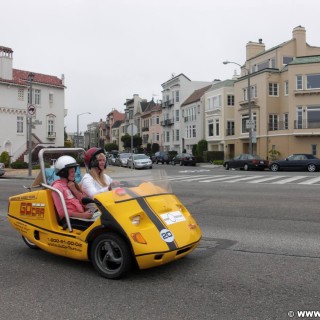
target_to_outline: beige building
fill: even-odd
[[[292,39],[270,49],[266,50],[261,38],[258,42],[249,42],[246,47],[246,62],[241,68],[241,74],[234,84],[234,93],[235,97],[234,116],[235,125],[234,130],[234,136],[225,136],[225,157],[229,158],[240,153],[245,153],[249,151],[249,131],[247,127],[249,118],[249,112],[251,108],[252,118],[255,122],[255,127],[252,132],[253,152],[269,159],[272,150],[280,152],[279,157],[283,158],[293,153],[312,153],[320,158],[320,48],[309,45],[306,41],[306,29],[298,25],[292,32]],[[250,95],[248,95],[248,72],[250,83]],[[225,125],[228,119],[224,119]],[[248,96],[250,97],[250,108]]]

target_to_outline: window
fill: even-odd
[[[41,95],[41,91],[39,89],[35,89],[37,90],[34,90],[34,104],[39,105],[41,104],[41,100],[40,99]]]
[[[284,86],[284,95],[287,96],[288,96],[289,92],[289,82],[287,81],[285,81]]]
[[[297,129],[302,129],[303,122],[302,111],[302,107],[300,106],[298,107],[297,108],[297,126],[296,124]]]
[[[312,155],[316,156],[317,154],[317,145],[316,144],[312,144],[311,147],[312,152],[311,150],[312,154]]]
[[[22,116],[17,116],[17,133],[23,133],[24,117]]]
[[[168,130],[166,133],[166,142],[170,142],[170,133]]]
[[[51,114],[47,116],[47,129],[48,137],[55,137],[55,116]]]
[[[175,101],[178,102],[179,102],[179,91],[174,92],[176,93]]]
[[[283,65],[286,65],[290,63],[293,59],[293,57],[283,56]]]
[[[279,130],[277,129],[279,129],[278,124],[279,126],[278,119],[278,115],[274,114],[269,114],[269,131]]]
[[[286,113],[284,115],[284,128],[285,130],[289,129],[289,115],[290,114]]]
[[[158,115],[156,118],[156,124],[159,124],[160,123],[160,119]]]
[[[52,104],[53,102],[53,93],[49,93],[49,103]]]
[[[234,121],[227,121],[227,135],[234,135],[235,133],[235,128]]]
[[[213,120],[211,119],[209,120],[208,121],[208,135],[209,137],[213,137]]]
[[[298,90],[302,90],[303,88],[303,80],[302,75],[297,75],[296,78],[296,89]]]
[[[22,88],[18,88],[18,100],[20,101],[24,101],[24,89]]]
[[[320,105],[318,106],[308,106],[307,109],[307,128],[319,128],[320,126]]]
[[[230,106],[234,106],[234,95],[227,95],[227,105]]]
[[[216,119],[215,122],[215,135],[218,136],[220,135],[220,132],[219,119]]]
[[[175,110],[175,121],[179,122],[179,110]]]
[[[258,97],[257,96],[257,88],[255,84],[254,86],[250,86],[251,90],[250,93],[251,95],[250,94],[250,99]],[[243,101],[249,100],[248,99],[248,91],[247,87],[243,89]]]
[[[278,91],[279,84],[275,83],[269,83],[269,96],[278,96],[279,90]]]
[[[320,87],[320,74],[311,74],[313,75],[308,75],[306,76],[307,80],[307,89],[319,89]]]
[[[179,134],[179,129],[176,129],[176,133],[175,137],[176,141],[179,141],[180,137],[179,136],[180,132]]]
[[[220,108],[221,106],[221,95],[217,96],[216,96],[212,98],[213,104],[213,109]]]
[[[156,141],[159,141],[160,139],[160,134],[158,133],[156,133]]]

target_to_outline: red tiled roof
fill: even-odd
[[[48,75],[36,73],[32,73],[34,74],[34,78],[33,82],[36,83],[42,84],[59,87],[63,88],[65,87],[63,83],[62,84],[62,80],[55,76]],[[12,80],[4,79],[0,78],[0,81],[3,82],[12,83],[22,85],[29,85],[28,80],[28,76],[30,73],[30,71],[26,71],[14,69],[12,69],[13,73],[13,78]]]

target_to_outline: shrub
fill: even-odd
[[[28,163],[21,161],[17,160],[17,161],[11,163],[11,168],[16,169],[27,169],[28,167]]]
[[[7,151],[3,151],[0,156],[0,162],[5,164],[5,167],[8,167],[10,163],[10,157],[8,152]]]

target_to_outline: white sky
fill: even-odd
[[[0,0],[0,46],[10,47],[13,51],[13,68],[57,76],[65,75],[65,106],[68,110],[68,115],[65,119],[66,132],[75,132],[77,125],[77,113],[92,112],[79,117],[80,131],[84,131],[88,123],[106,119],[106,116],[114,107],[123,113],[125,100],[136,94],[148,100],[161,98],[161,84],[170,79],[172,72],[176,75],[183,73],[191,80],[200,81],[224,80],[232,77],[234,70],[240,71],[235,65],[223,65],[222,61],[229,60],[243,64],[245,60],[245,46],[250,41],[257,41],[261,37],[267,49],[292,39],[292,29],[299,25],[306,28],[307,43],[313,46],[320,46],[320,0],[221,0],[41,0]]]

